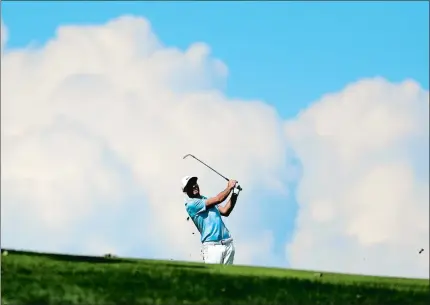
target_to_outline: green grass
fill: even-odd
[[[8,256],[2,256],[1,265],[1,286],[2,304],[60,305],[75,304],[98,305],[121,304],[127,305],[142,304],[302,304],[310,305],[327,304],[351,305],[358,304],[392,305],[421,304],[429,304],[429,280],[390,278],[324,273],[320,277],[318,273],[291,270],[232,266],[218,266],[168,261],[159,261],[73,256],[9,251]]]

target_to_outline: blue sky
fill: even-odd
[[[183,49],[200,40],[211,47],[213,56],[220,59],[229,67],[226,94],[229,98],[258,99],[274,106],[283,120],[293,118],[301,111],[328,93],[341,91],[346,85],[367,77],[381,76],[390,81],[397,82],[414,78],[424,89],[429,90],[429,6],[428,2],[265,2],[176,2],[172,1],[154,2],[79,2],[32,2],[2,1],[2,19],[8,29],[9,34],[7,48],[11,49],[42,44],[55,36],[56,29],[62,25],[101,24],[123,15],[143,16],[149,20],[157,37],[166,45]],[[292,232],[297,210],[297,202],[285,203],[285,196],[271,197],[264,193],[257,200],[278,208],[277,213],[264,221],[281,225],[283,230],[275,231],[275,263],[284,262],[284,251],[285,241]]]
[[[20,47],[33,43],[42,43],[54,35],[57,27],[62,24],[100,23],[124,14],[142,15],[150,20],[157,35],[166,44],[184,48],[195,41],[203,41],[211,46],[213,54],[228,65],[230,73],[227,86],[227,94],[232,97],[261,99],[275,106],[282,117],[286,118],[296,115],[299,111],[326,93],[340,90],[348,83],[365,77],[382,76],[391,81],[399,81],[412,77],[428,90],[429,76],[429,57],[428,2],[311,2],[231,2],[119,2],[46,2],[42,3],[20,2],[2,2],[2,17],[10,32],[9,48]]]

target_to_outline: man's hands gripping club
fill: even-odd
[[[237,181],[235,180],[229,180],[227,186],[230,190],[234,189],[235,185],[236,187]]]
[[[241,188],[235,180],[230,180],[228,186],[233,186],[232,187],[232,191],[233,191],[231,196],[227,203],[223,206],[218,206],[219,213],[223,216],[228,217],[234,208],[237,201],[238,195],[241,190]],[[231,181],[231,185],[230,184]]]
[[[234,189],[237,184],[237,181],[235,180],[229,180],[227,185],[226,189],[221,192],[216,196],[211,198],[208,198],[206,201],[206,206],[209,207],[217,205],[225,201],[229,195],[232,190]]]

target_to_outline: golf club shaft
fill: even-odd
[[[231,180],[229,179],[211,167],[193,155],[189,154],[184,157],[184,160],[187,156],[191,156],[192,157],[210,169],[216,173],[220,176],[224,178],[227,181]],[[238,189],[241,190],[243,189],[239,186]]]
[[[210,169],[222,177],[226,180],[229,181],[229,179],[228,178],[224,176],[220,173],[205,163],[197,158],[193,156],[195,159]]]

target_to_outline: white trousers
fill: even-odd
[[[217,264],[232,265],[234,260],[235,248],[232,240],[229,241],[213,243],[209,242],[202,245],[202,254],[204,262],[210,264]]]

